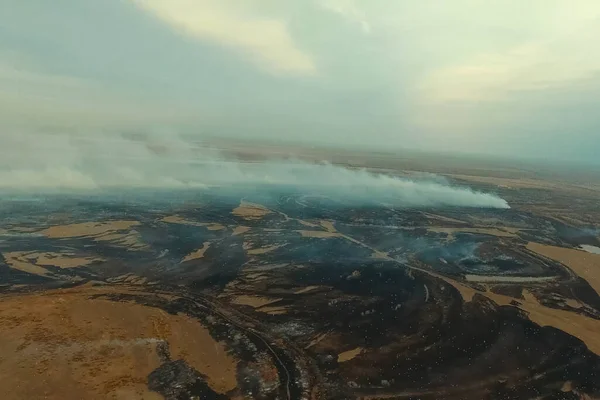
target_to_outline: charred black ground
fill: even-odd
[[[2,202],[0,244],[0,283],[6,296],[85,284],[144,287],[144,296],[109,295],[102,297],[117,302],[135,302],[176,315],[180,313],[201,321],[215,339],[224,343],[237,361],[238,388],[227,393],[216,393],[206,382],[205,377],[183,361],[170,358],[168,346],[161,348],[162,365],[148,376],[147,387],[167,399],[198,398],[316,399],[379,398],[424,399],[572,399],[600,395],[600,357],[588,334],[600,326],[600,299],[592,283],[564,264],[535,252],[527,245],[532,242],[572,249],[582,244],[599,245],[593,220],[574,223],[534,210],[531,203],[508,210],[458,209],[405,209],[383,205],[354,206],[318,196],[297,193],[233,195],[225,191],[207,190],[201,192],[153,196],[128,196],[105,198],[53,196],[38,200],[13,198]],[[589,324],[583,333],[541,321],[544,313],[565,312]],[[39,261],[44,257],[90,258],[91,262],[71,268]],[[509,190],[504,194],[518,202],[523,193]],[[45,274],[30,268],[29,264],[43,267]],[[83,232],[72,224],[87,224]],[[171,301],[157,294],[170,294]]]

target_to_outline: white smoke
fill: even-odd
[[[450,206],[472,207],[509,208],[506,201],[494,195],[474,191],[467,188],[452,187],[435,177],[427,177],[420,179],[406,179],[328,164],[285,160],[270,160],[252,163],[224,158],[219,152],[180,139],[172,135],[112,136],[95,139],[69,135],[37,135],[25,134],[19,136],[11,135],[0,138],[0,189],[4,191],[14,190],[41,193],[49,191],[98,191],[124,188],[163,189],[223,187],[280,186],[297,188],[307,192],[315,192],[348,202],[381,202],[406,207]]]

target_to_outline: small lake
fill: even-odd
[[[580,249],[590,253],[596,254],[600,254],[600,247],[593,246],[589,245],[580,245],[579,248]]]

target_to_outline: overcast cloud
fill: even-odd
[[[101,137],[126,131],[144,131],[158,128],[184,134],[270,139],[352,146],[454,151],[554,158],[597,162],[600,149],[600,45],[600,3],[595,0],[456,0],[452,1],[320,0],[2,0],[0,10],[0,135],[11,136],[65,132]],[[4,147],[0,153],[19,151]]]

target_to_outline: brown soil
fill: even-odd
[[[35,264],[45,266],[53,266],[61,268],[74,268],[88,265],[103,260],[99,258],[85,257],[75,257],[72,255],[61,253],[40,253]]]
[[[206,224],[202,225],[205,226],[208,230],[212,231],[219,230],[223,230],[227,228],[227,227],[221,224],[215,223],[209,223],[211,224]]]
[[[328,333],[321,333],[314,337],[311,341],[305,348],[306,349],[308,349],[318,344],[328,336]]]
[[[241,201],[240,205],[232,211],[233,215],[243,218],[247,220],[255,220],[260,219],[267,215],[271,213],[271,211],[265,207],[259,204],[252,203],[244,201]]]
[[[272,298],[259,296],[245,295],[240,295],[234,297],[231,301],[231,303],[241,305],[245,305],[257,308],[261,307],[277,302],[281,300],[281,298]]]
[[[389,260],[390,257],[388,253],[375,250],[371,255],[371,258],[374,259],[380,259]]]
[[[335,232],[323,231],[302,230],[298,231],[303,237],[324,238],[340,237],[343,236],[339,233]]]
[[[50,238],[57,239],[74,238],[79,237],[94,238],[95,241],[110,242],[116,245],[127,248],[131,250],[141,250],[146,248],[145,244],[141,242],[141,238],[138,232],[131,228],[141,225],[139,221],[117,221],[93,222],[64,225],[59,225],[48,228],[40,232]]]
[[[322,286],[308,286],[301,289],[294,291],[294,294],[301,294],[306,293],[312,291],[321,287]]]
[[[209,230],[213,231],[214,230],[218,230],[227,229],[224,225],[216,223],[206,223],[188,220],[176,215],[171,215],[173,216],[168,216],[161,219],[161,222],[184,225],[197,226],[201,227],[205,227]]]
[[[171,215],[173,216],[169,216],[162,218],[161,222],[171,223],[173,224],[192,225],[196,225],[201,226],[201,224],[197,222],[193,221],[187,220],[177,215]]]
[[[329,232],[338,232],[331,221],[323,220],[319,223],[321,223],[321,227],[322,226]]]
[[[93,222],[74,224],[54,226],[41,231],[41,233],[50,238],[63,238],[82,237],[97,236],[112,232],[127,230],[131,229],[133,227],[141,224],[137,221],[108,221],[104,222]]]
[[[287,312],[287,307],[285,306],[278,306],[270,307],[266,306],[268,307],[262,307],[256,310],[256,311],[264,313],[271,315],[279,315],[286,314]]]
[[[530,242],[527,246],[528,249],[546,257],[553,259],[565,265],[586,281],[600,294],[600,255],[587,252],[582,250],[565,248],[540,244],[538,243]]]
[[[320,225],[311,222],[299,219],[297,221],[301,224],[305,226],[312,227],[317,227]]]
[[[44,276],[50,273],[48,270],[34,263],[35,256],[30,256],[31,252],[8,252],[2,254],[5,261],[8,266],[14,269],[33,274],[38,275]]]
[[[187,255],[182,261],[183,262],[191,261],[192,260],[199,259],[204,257],[204,253],[207,251],[210,246],[210,242],[203,242],[203,247]]]
[[[248,249],[247,252],[248,255],[260,255],[268,253],[273,251],[279,248],[285,246],[283,245],[272,245],[274,246],[269,246],[258,248]]]
[[[241,235],[249,231],[252,228],[245,226],[237,226],[233,231],[232,235]]]
[[[102,235],[95,237],[94,241],[101,242],[110,242],[114,245],[126,248],[129,250],[142,250],[148,247],[141,241],[141,237],[137,231],[132,230],[124,233],[110,233]]]
[[[87,287],[52,291],[41,294],[0,296],[0,383],[3,387],[5,399],[157,399],[162,398],[147,389],[147,377],[160,363],[156,350],[157,343],[168,341],[173,360],[183,358],[193,367],[205,375],[209,384],[214,390],[223,393],[236,387],[236,362],[226,352],[221,344],[214,341],[206,329],[197,321],[183,315],[170,315],[159,309],[136,304],[89,298],[93,295],[116,292],[108,287]]]
[[[360,354],[363,350],[363,349],[359,347],[357,348],[343,352],[338,355],[338,362],[344,362],[349,361],[353,359]]]
[[[508,296],[496,294],[490,291],[481,292],[463,284],[448,278],[436,275],[456,288],[461,294],[465,301],[471,301],[473,297],[476,293],[484,295],[499,305],[509,306],[512,301],[516,301],[520,304],[519,308],[528,313],[530,320],[541,326],[552,326],[582,340],[587,346],[590,351],[600,355],[600,324],[600,320],[596,320],[573,312],[546,307],[539,303],[533,294],[527,291],[523,293],[524,299],[518,299]]]
[[[3,254],[4,259],[9,267],[32,274],[44,276],[51,275],[50,271],[43,267],[48,266],[52,266],[60,268],[75,268],[85,266],[103,259],[90,257],[78,257],[69,253],[53,253],[49,252],[43,253],[35,252],[8,252]]]

